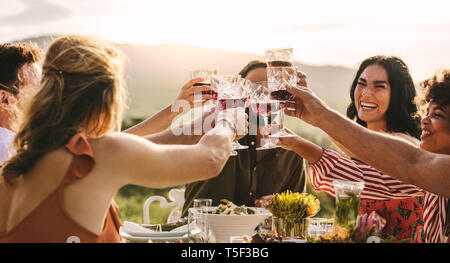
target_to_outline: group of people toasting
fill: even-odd
[[[0,188],[0,242],[65,242],[74,235],[82,242],[120,242],[118,208],[113,199],[118,189],[127,184],[134,184],[152,188],[160,188],[186,184],[186,209],[196,197],[212,198],[214,204],[224,197],[238,204],[252,205],[259,199],[284,190],[304,191],[306,175],[315,189],[334,195],[330,182],[334,179],[365,182],[361,212],[375,211],[387,220],[387,231],[393,231],[412,242],[449,242],[450,152],[450,70],[441,70],[429,79],[420,83],[421,93],[417,96],[408,68],[399,57],[375,56],[362,61],[350,89],[351,102],[346,117],[330,108],[307,87],[307,76],[293,67],[292,49],[266,51],[266,61],[252,61],[235,77],[216,75],[209,85],[195,85],[204,82],[205,78],[193,78],[184,85],[177,98],[195,106],[195,93],[204,92],[201,99],[214,100],[212,90],[217,92],[215,107],[203,107],[202,117],[183,124],[192,129],[207,119],[213,119],[212,125],[202,125],[201,133],[174,134],[172,121],[180,114],[172,111],[173,103],[139,124],[121,132],[122,115],[126,100],[126,89],[123,77],[123,55],[117,47],[105,41],[90,37],[73,35],[56,38],[47,49],[41,68],[37,66],[41,55],[32,44],[0,44],[1,143],[2,151],[6,156],[2,165]],[[283,114],[295,117],[323,130],[334,140],[340,151],[317,146],[283,127]],[[252,103],[236,103],[237,98],[265,104],[265,110],[247,106]],[[411,216],[401,219],[394,213],[400,209],[411,209]],[[279,109],[281,119],[273,118],[274,109]],[[255,134],[248,133],[255,125]]]

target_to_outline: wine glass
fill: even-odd
[[[285,102],[291,98],[292,96],[286,89],[287,86],[295,86],[297,82],[297,67],[267,67],[268,88],[271,97],[280,102]],[[286,137],[292,137],[296,135],[288,133],[284,128],[284,111],[281,109],[279,113],[280,115],[280,119],[278,125],[278,131],[274,134],[269,136],[273,138]]]
[[[263,117],[265,125],[270,125],[270,118],[272,111],[279,111],[279,102],[271,100],[269,91],[267,81],[260,81],[262,82],[257,82],[252,85],[252,89],[250,97],[251,103],[251,107],[252,111],[259,115]],[[279,145],[275,144],[269,138],[265,140],[265,144],[255,149],[258,150],[264,150],[276,148],[280,147]]]
[[[193,85],[193,86],[197,86],[206,85],[211,87],[211,78],[212,76],[216,76],[219,72],[215,69],[201,69],[197,70],[190,71],[191,79],[198,78],[202,78],[205,80],[202,82],[200,82]],[[217,99],[217,92],[216,92],[211,89],[210,90],[204,91],[201,92],[201,95],[211,95],[212,99]],[[199,100],[195,100],[194,103],[202,102],[202,100],[198,101]]]
[[[275,49],[265,50],[265,54],[266,60],[268,67],[289,67],[293,66],[293,49],[291,48],[282,48],[278,49]]]
[[[217,107],[221,110],[225,110],[229,108],[244,107],[248,106],[247,104],[249,96],[249,92],[251,87],[251,82],[247,80],[242,78],[238,75],[220,75],[213,78],[214,85],[217,89],[218,95],[217,103]],[[248,149],[248,146],[242,145],[238,142],[234,141],[232,145],[232,151],[229,155],[233,156],[237,155],[236,150]]]

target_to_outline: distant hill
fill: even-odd
[[[189,72],[194,69],[207,68],[215,68],[224,74],[237,74],[249,61],[257,59],[264,59],[263,54],[253,54],[187,46],[176,44],[148,45],[117,44],[127,56],[126,73],[130,96],[130,102],[128,115],[142,115],[146,116],[153,113],[173,100],[181,87],[189,78]],[[337,110],[343,112],[349,100],[349,89],[351,81],[355,73],[354,69],[338,66],[313,66],[296,61],[295,63],[301,71],[307,73],[309,86],[322,98]],[[31,41],[37,43],[44,51],[52,40],[52,36],[41,36],[18,40],[22,42]]]

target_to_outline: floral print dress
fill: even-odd
[[[424,224],[423,217],[423,197],[411,197],[413,198],[401,199],[381,200],[363,199],[360,208],[360,214],[369,214],[373,211],[375,211],[382,217],[386,219],[386,225],[383,229],[382,234],[384,237],[391,236],[395,236],[395,242],[406,239],[413,243],[423,243],[425,239],[423,228]]]

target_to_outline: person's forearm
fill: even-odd
[[[202,135],[196,135],[195,136],[193,132],[187,132],[185,135],[181,130],[177,130],[175,133],[173,129],[165,129],[167,130],[161,132],[150,135],[145,136],[146,139],[154,143],[161,144],[185,144],[183,145],[196,144],[202,137]],[[192,131],[191,123],[189,126]]]
[[[334,139],[334,138],[330,136],[331,137],[329,137],[334,144],[346,155],[351,158],[355,158],[358,159],[358,157],[346,148],[341,144]]]
[[[169,105],[157,113],[138,124],[124,131],[125,132],[139,136],[144,136],[153,134],[161,132],[167,129],[171,124],[173,120],[179,113],[171,111],[172,105]]]
[[[298,137],[299,138],[296,138],[297,142],[293,148],[294,151],[299,155],[305,159],[308,163],[313,164],[319,161],[321,157],[323,152],[322,148],[311,142],[300,137]]]
[[[321,118],[326,121],[319,122],[318,126],[363,161],[384,173],[408,183],[415,185],[427,191],[444,196],[450,196],[450,180],[448,174],[450,170],[450,156],[430,153],[420,149],[400,139],[371,131],[355,123],[337,112],[333,110],[327,110]]]
[[[179,144],[186,145],[195,144],[201,139],[202,135],[194,135],[178,134],[174,134],[174,132],[170,129],[165,130],[165,131],[150,135],[144,137],[154,143],[161,144]]]

